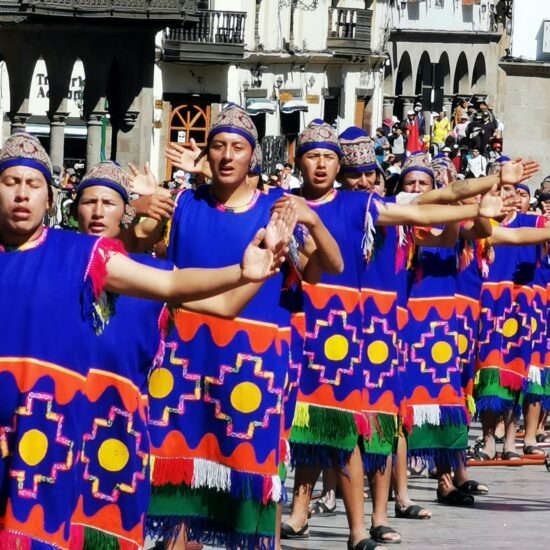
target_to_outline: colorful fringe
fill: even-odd
[[[358,432],[356,420],[353,413],[346,411],[315,406],[298,402],[290,436],[291,452],[291,463],[293,467],[302,465],[317,466],[325,468],[337,465],[344,467],[358,442]]]
[[[545,370],[532,365],[529,370],[524,398],[524,403],[527,404],[541,403],[545,397],[545,380],[546,376]]]
[[[397,421],[396,417],[390,414],[379,413],[370,415],[369,419],[372,429],[372,434],[369,439],[362,437],[360,443],[363,465],[366,472],[384,471],[387,465],[387,458],[396,451],[397,437]]]
[[[492,412],[498,414],[503,414],[509,411],[514,411],[518,417],[521,413],[521,406],[523,397],[521,388],[513,389],[508,385],[503,383],[503,375],[507,374],[497,368],[481,368],[476,375],[474,387],[474,396],[476,403],[476,415],[478,416],[485,412]]]
[[[115,536],[93,528],[85,527],[84,530],[84,539],[82,547],[82,550],[137,550],[141,547],[132,541],[121,538]],[[73,545],[71,545],[71,550],[73,549]],[[73,550],[77,550],[75,546]]]

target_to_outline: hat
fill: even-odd
[[[407,116],[411,115],[415,115],[417,113],[413,110],[408,110],[407,112]]]
[[[24,166],[36,169],[42,173],[49,184],[52,178],[52,164],[49,156],[37,138],[24,132],[17,132],[9,137],[0,151],[0,173],[9,168],[15,166]]]
[[[503,155],[497,159],[489,166],[488,171],[488,175],[499,175],[503,164],[512,160],[508,157]]]
[[[438,156],[433,160],[431,165],[434,173],[434,178],[437,184],[443,184],[445,177],[445,173],[447,173],[448,178],[452,181],[456,180],[456,174],[457,174],[455,166],[449,158],[445,156]]]
[[[449,152],[449,153],[451,152],[451,148],[447,146],[446,146],[441,149],[442,152]]]
[[[411,154],[403,163],[402,170],[400,176],[402,182],[407,173],[415,171],[419,171],[423,172],[427,174],[434,180],[434,173],[431,167],[430,162],[428,156],[424,153],[419,151]]]
[[[440,113],[438,112],[434,112],[436,111],[432,112],[432,117],[439,117],[440,115]]]
[[[262,171],[262,152],[261,147],[258,143],[254,149],[252,158],[250,163],[250,167],[249,172],[254,175],[260,175]]]
[[[318,148],[328,149],[334,151],[341,158],[342,152],[336,131],[329,125],[320,119],[315,119],[302,131],[298,137],[296,147],[296,157],[299,158],[308,151]]]
[[[339,137],[342,151],[341,166],[342,173],[356,173],[376,170],[378,167],[376,160],[374,147],[367,133],[363,130],[357,127],[350,127],[343,132]]]
[[[247,112],[236,104],[230,104],[216,116],[211,126],[208,136],[208,145],[214,136],[221,133],[232,133],[237,134],[245,138],[250,144],[253,150],[255,148],[258,140],[258,135],[256,127]]]
[[[480,113],[475,113],[474,118],[477,120],[482,118],[482,114]]]
[[[284,169],[284,167],[281,163],[277,163],[275,167],[275,169],[279,171]]]
[[[125,213],[120,223],[126,228],[130,224],[135,216],[135,209],[129,205],[130,193],[130,181],[128,176],[118,163],[111,161],[105,161],[92,166],[87,172],[78,186],[76,204],[78,202],[82,193],[86,188],[100,186],[109,188],[120,194],[125,203]]]
[[[527,185],[523,183],[516,184],[516,189],[521,189],[525,191],[531,196],[531,191],[528,185]]]

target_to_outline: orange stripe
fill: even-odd
[[[297,400],[300,402],[315,405],[322,407],[341,409],[354,412],[358,412],[361,410],[362,400],[362,391],[358,389],[350,393],[342,402],[335,399],[334,392],[332,386],[328,384],[320,384],[316,390],[312,394],[304,395],[300,390]]]
[[[110,386],[116,388],[122,400],[127,411],[133,412],[140,407],[142,397],[139,388],[127,379],[113,373],[110,373],[96,369],[90,369],[86,384],[85,391],[86,395],[92,402],[96,402]]]
[[[431,397],[427,389],[422,386],[417,386],[414,391],[411,397],[406,399],[406,406],[421,405],[426,405],[433,404],[441,406],[457,405],[464,406],[465,404],[465,399],[454,390],[450,384],[445,384],[436,397]]]
[[[361,295],[362,303],[365,304],[368,299],[372,299],[375,303],[376,307],[381,314],[387,315],[394,305],[397,299],[397,296],[395,292],[381,292],[376,290],[370,289],[361,289]]]
[[[311,301],[316,310],[320,310],[326,307],[331,298],[338,297],[347,313],[354,311],[360,305],[360,294],[359,290],[341,286],[320,284],[314,285],[303,283],[303,289]]]
[[[427,317],[429,312],[433,307],[437,312],[439,317],[446,320],[450,319],[452,317],[456,310],[455,306],[456,304],[454,296],[452,297],[444,298],[440,297],[424,298],[413,298],[408,300],[408,309],[416,321],[424,321]]]

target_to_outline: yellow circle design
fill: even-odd
[[[468,348],[468,344],[469,344],[467,337],[463,334],[459,334],[458,337],[458,346],[459,352],[461,355],[465,354]]]
[[[368,346],[367,350],[367,354],[370,362],[377,365],[381,364],[387,360],[389,353],[388,345],[384,342],[379,340],[373,342]]]
[[[349,350],[349,345],[347,340],[344,336],[340,335],[334,335],[329,337],[325,343],[324,348],[325,355],[329,360],[334,361],[340,361],[344,359],[348,354]]]
[[[118,439],[110,438],[101,443],[98,452],[98,460],[101,467],[110,472],[117,472],[123,469],[129,461],[129,453],[128,449],[124,443]]]
[[[509,338],[515,335],[518,331],[519,326],[517,320],[513,318],[512,318],[505,321],[502,332],[505,337]]]
[[[537,331],[538,325],[537,321],[535,317],[532,317],[531,320],[531,329],[532,333],[535,333]]]
[[[44,433],[36,429],[31,429],[23,435],[19,443],[19,453],[23,461],[30,466],[35,466],[41,462],[47,454],[48,446],[48,439]]]
[[[169,370],[165,368],[158,368],[153,371],[149,380],[149,395],[157,399],[162,399],[170,394],[174,386],[174,380],[173,376]]]
[[[242,382],[236,386],[231,393],[231,397],[230,398],[233,408],[242,413],[247,414],[256,411],[260,406],[262,399],[261,391],[255,383],[247,382]]]
[[[451,346],[449,343],[441,341],[434,344],[431,351],[432,358],[436,363],[441,364],[447,363],[451,359],[453,351]]]

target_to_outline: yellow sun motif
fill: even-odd
[[[451,346],[449,343],[441,341],[434,344],[431,351],[432,358],[436,363],[441,364],[447,363],[451,359],[453,351]]]
[[[537,331],[538,325],[537,321],[535,317],[531,317],[531,329],[532,333],[535,333]]]
[[[30,466],[35,466],[41,462],[47,454],[48,446],[48,439],[44,433],[36,429],[31,429],[23,435],[19,443],[19,453],[23,461]]]
[[[162,399],[170,394],[174,386],[174,380],[173,376],[169,370],[165,368],[158,368],[153,371],[150,377],[149,384],[149,393],[153,398]]]
[[[325,356],[332,361],[340,361],[344,359],[348,355],[349,349],[349,345],[347,340],[344,336],[340,335],[333,335],[326,340],[324,347]]]
[[[247,414],[256,411],[260,406],[262,399],[261,391],[258,386],[251,382],[243,382],[239,384],[232,390],[230,399],[233,408],[242,413]]]
[[[513,318],[506,320],[503,326],[502,332],[505,337],[509,338],[515,335],[518,331],[519,326],[517,320]]]
[[[98,460],[101,467],[110,472],[117,472],[122,470],[128,462],[129,458],[129,453],[128,449],[124,443],[117,439],[111,438],[102,442],[98,451]]]
[[[467,337],[463,334],[459,334],[458,337],[458,346],[459,352],[461,355],[465,354],[468,348],[468,344],[469,344]]]
[[[367,354],[369,359],[371,363],[378,365],[384,363],[387,359],[389,354],[389,350],[387,344],[380,340],[372,342],[367,349]]]

